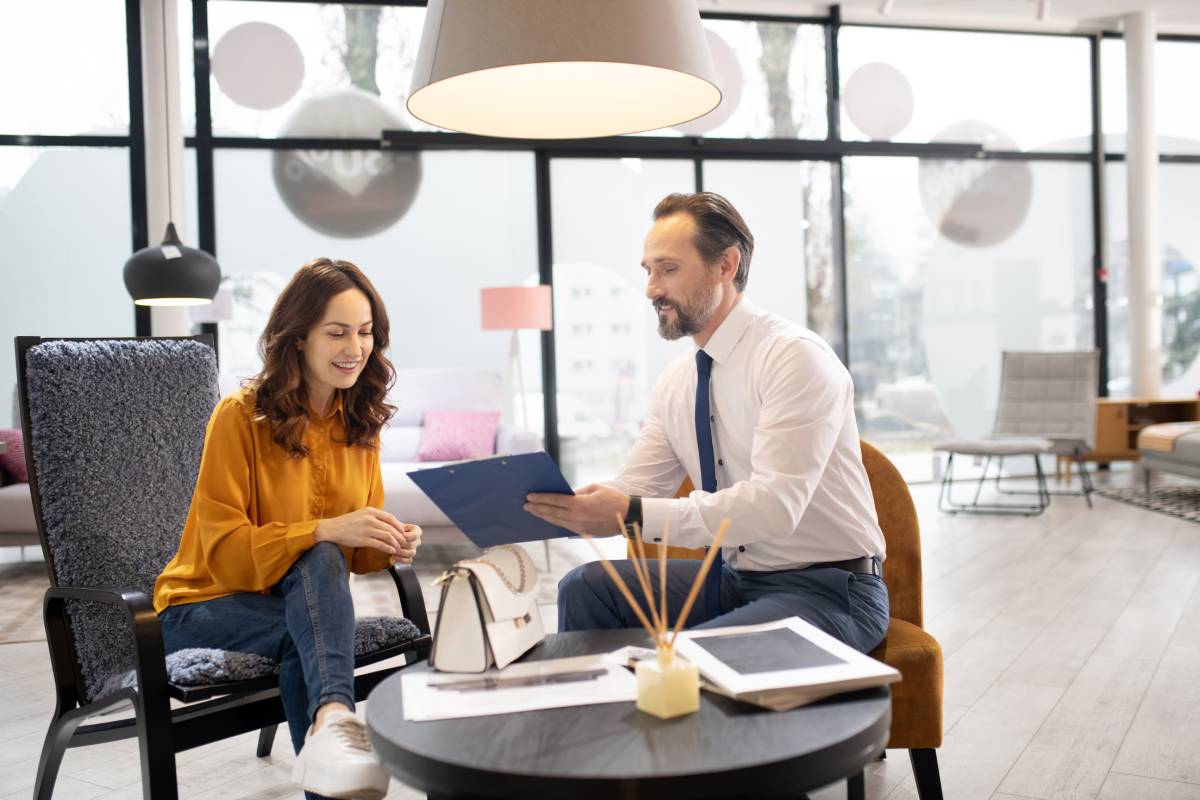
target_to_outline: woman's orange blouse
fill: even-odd
[[[272,440],[269,423],[255,419],[254,390],[245,388],[220,400],[208,423],[198,479],[177,553],[156,580],[153,599],[156,613],[173,604],[198,602],[240,592],[265,592],[280,581],[301,553],[315,544],[314,531],[318,520],[342,515],[368,506],[382,508],[383,492],[378,449],[344,445],[342,393],[336,391],[333,405],[323,418],[311,415],[304,441],[310,452],[305,458],[294,457]],[[347,563],[356,574],[387,568],[390,556],[375,549],[341,547]]]

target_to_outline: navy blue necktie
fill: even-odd
[[[702,350],[696,352],[697,378],[697,386],[695,406],[695,420],[701,472],[701,490],[712,493],[717,490],[714,450],[711,427],[710,390],[711,371],[713,360],[711,356]],[[720,589],[723,558],[719,548],[706,579],[704,593],[707,618],[711,619],[720,615]]]

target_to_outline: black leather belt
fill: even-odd
[[[860,558],[834,562],[828,562],[812,564],[804,569],[823,568],[834,568],[856,573],[868,574],[882,577],[882,565],[877,557],[870,556]]]

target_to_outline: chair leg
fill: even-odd
[[[1039,507],[1031,512],[1030,516],[1035,516],[1041,514],[1050,505],[1050,493],[1044,472],[1041,465],[1040,456],[1036,454],[1033,455],[1039,498]]]
[[[272,725],[260,729],[256,754],[258,758],[263,758],[268,757],[271,753],[278,726],[279,725]]]
[[[935,749],[931,748],[909,749],[910,759],[920,800],[943,800],[942,788]]]
[[[139,696],[136,718],[141,765],[143,796],[146,800],[178,800],[176,765],[172,720],[167,697],[148,698]]]
[[[1081,453],[1075,453],[1074,459],[1079,469],[1083,493],[1089,509],[1093,507],[1090,495],[1094,490],[1090,474],[1087,469],[1086,464]]]
[[[952,484],[953,476],[954,453],[950,452],[948,455],[939,490],[938,503],[939,510],[950,513],[954,513],[953,504],[948,497],[948,491]]]
[[[39,762],[33,796],[37,800],[51,800],[58,771],[67,746],[75,731],[84,719],[80,717],[75,719],[55,720],[47,731]]]
[[[973,506],[977,506],[981,492],[986,480],[986,476],[991,462],[991,456],[987,456],[984,463],[983,468],[975,493],[972,503]],[[997,477],[997,482],[999,478],[999,471]]]

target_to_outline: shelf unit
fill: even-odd
[[[1134,397],[1130,398],[1102,398],[1097,401],[1095,450],[1086,456],[1087,461],[1108,463],[1114,460],[1138,460],[1137,439],[1138,433],[1148,425],[1170,422],[1193,421],[1200,419],[1200,398],[1170,399]]]

